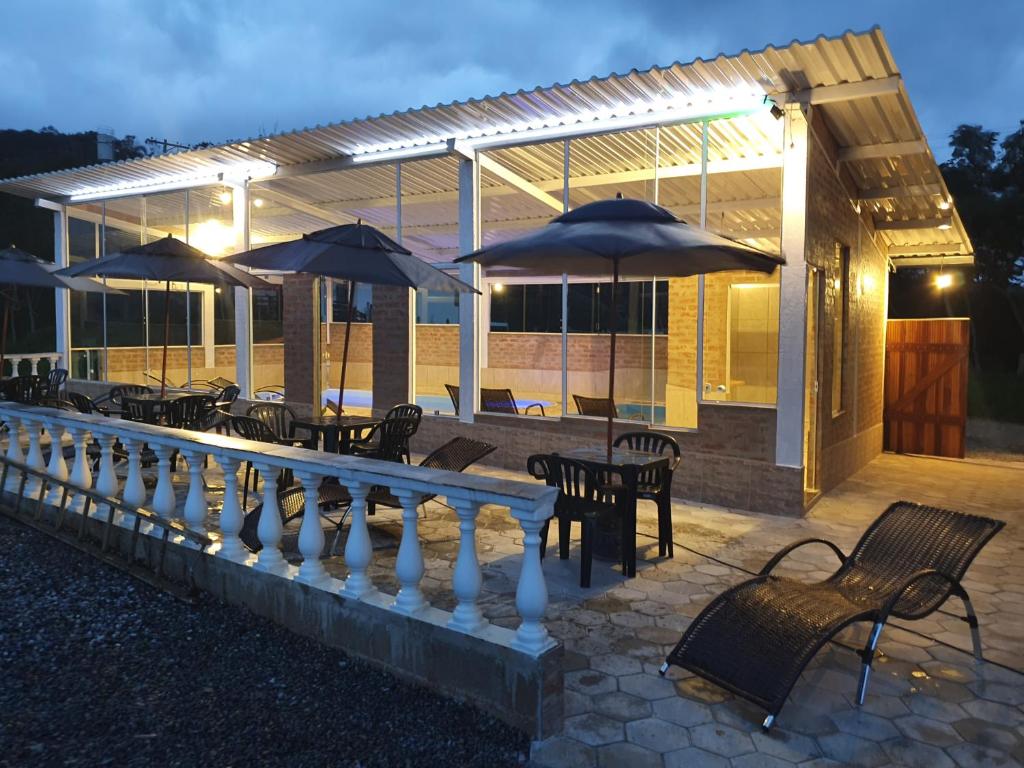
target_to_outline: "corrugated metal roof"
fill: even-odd
[[[600,110],[643,115],[670,102],[698,102],[718,93],[796,94],[811,89],[855,83],[884,83],[900,75],[881,31],[877,29],[811,40],[620,74],[325,125],[202,149],[0,181],[0,192],[62,200],[85,190],[147,184],[185,176],[204,178],[262,163],[301,172],[303,165],[348,157],[368,150],[501,133],[514,142],[542,125],[569,125],[593,119]],[[291,224],[265,216],[266,236],[281,236],[286,228],[354,214],[387,226],[380,202],[394,196],[393,170],[380,166],[325,173],[277,178],[265,189],[289,195],[307,204],[303,210],[289,213]],[[866,204],[878,220],[934,219],[949,196],[931,152],[921,154],[849,160],[843,164],[859,190],[919,188],[914,196],[870,199]],[[815,107],[840,148],[918,141],[924,137],[903,85],[865,98],[830,101]],[[402,202],[420,200],[403,213],[403,230],[422,229],[430,250],[449,255],[457,240],[439,235],[457,209],[448,196],[458,187],[454,162],[419,161],[405,165]],[[635,131],[574,140],[572,176],[597,176],[643,169],[653,131]],[[714,122],[708,156],[712,161],[748,158],[752,152],[778,151],[772,121],[753,117]],[[488,154],[523,178],[560,197],[562,158],[560,144],[494,149]],[[683,124],[661,129],[659,165],[665,167],[699,163],[699,127]],[[955,208],[942,213],[953,218],[952,230],[894,230],[881,233],[887,243],[908,246],[958,242],[964,254],[972,249]],[[754,173],[729,174],[725,199],[737,200],[770,197]],[[729,212],[736,224],[755,230],[756,210]],[[600,184],[574,188],[574,205],[601,192]],[[689,183],[683,177],[664,181],[665,188],[679,193]],[[536,219],[535,212],[522,210],[518,221]],[[618,182],[619,192],[643,181]],[[323,219],[308,205],[324,208]],[[496,194],[503,185],[498,179],[492,185]]]

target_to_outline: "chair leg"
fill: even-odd
[[[558,519],[559,529],[559,557],[564,560],[569,558],[571,531],[571,520],[567,517]]]
[[[543,561],[546,551],[550,522],[550,518],[545,521],[540,533],[541,540],[540,549],[540,556]]]
[[[864,702],[871,668],[879,637],[884,626],[884,621],[879,621],[874,624],[865,647],[861,653],[862,661],[862,666],[858,686],[856,703],[860,707]]]
[[[589,588],[591,584],[593,545],[593,541],[596,529],[596,518],[592,516],[585,516],[582,521],[581,528],[581,579],[580,584],[581,588]]]
[[[983,648],[981,639],[979,622],[972,604],[965,590],[961,596],[965,609],[966,615],[963,620],[969,625],[971,633],[973,650],[975,660],[979,662],[983,661]]]
[[[671,498],[669,494],[664,492],[659,494],[658,503],[659,531],[661,540],[659,542],[659,555],[674,558]]]

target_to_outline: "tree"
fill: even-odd
[[[1005,290],[1011,283],[1020,283],[1024,277],[1024,120],[1020,129],[1004,138],[999,144],[997,132],[984,130],[980,125],[961,125],[952,132],[950,143],[952,148],[951,159],[941,166],[941,170],[974,245],[976,279]]]

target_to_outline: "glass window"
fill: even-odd
[[[846,350],[846,334],[848,310],[849,256],[849,248],[837,243],[834,256],[832,290],[833,300],[833,335],[831,399],[833,416],[839,415],[843,409],[843,372]]]
[[[372,322],[372,315],[373,305],[372,301],[373,291],[373,286],[365,283],[357,283],[355,291],[353,321],[363,323]],[[342,280],[330,280],[331,290],[333,321],[337,323],[343,323],[347,320],[348,312],[349,282]]]
[[[422,289],[417,291],[416,300],[416,323],[421,324],[444,325],[459,325],[459,294],[441,293]]]

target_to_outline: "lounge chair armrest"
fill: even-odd
[[[839,547],[832,542],[821,538],[808,538],[793,543],[785,547],[775,554],[761,570],[758,575],[764,576],[770,574],[773,569],[787,556],[796,549],[809,544],[823,544],[830,548],[842,562],[845,562],[846,556]]]
[[[531,408],[539,408],[540,410],[541,416],[546,416],[545,412],[544,407],[541,403],[531,403],[524,408],[524,413],[529,414]]]
[[[885,620],[906,592],[919,581],[927,578],[938,577],[949,583],[952,593],[961,597],[966,597],[966,593],[958,580],[951,576],[934,568],[926,568],[917,571],[906,578],[893,592],[882,609],[881,619]]]

